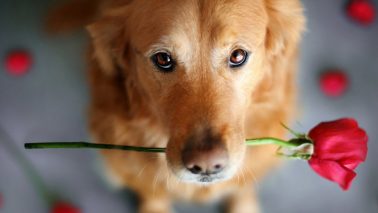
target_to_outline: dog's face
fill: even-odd
[[[267,21],[262,4],[257,1],[243,1],[224,3],[220,4],[215,1],[188,1],[177,5],[171,2],[158,2],[160,6],[149,4],[145,8],[147,16],[136,16],[138,21],[130,38],[135,52],[135,69],[138,79],[149,98],[152,108],[166,124],[170,138],[167,147],[167,160],[172,171],[183,181],[206,183],[214,182],[232,177],[244,156],[245,147],[244,142],[244,118],[254,84],[261,74],[260,64],[266,25]]]
[[[232,1],[167,1],[143,1],[137,0],[127,5],[125,11],[119,10],[111,13],[109,20],[117,13],[126,14],[124,19],[117,17],[117,26],[107,26],[108,30],[102,33],[117,34],[110,39],[103,39],[107,35],[100,34],[96,28],[101,26],[92,26],[90,30],[97,44],[97,57],[104,69],[114,69],[112,64],[115,61],[143,98],[149,109],[160,121],[166,130],[169,138],[166,155],[168,164],[172,172],[185,182],[208,183],[229,179],[235,174],[243,159],[245,150],[244,124],[247,110],[251,103],[251,98],[264,77],[264,61],[266,57],[266,39],[268,20],[265,1],[236,0]],[[108,52],[104,51],[110,43],[114,46]],[[116,54],[117,56],[108,60],[109,54]],[[110,24],[106,20],[102,25]]]

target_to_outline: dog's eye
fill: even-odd
[[[248,57],[248,53],[245,50],[241,49],[235,49],[231,54],[229,60],[229,66],[232,68],[240,67],[241,66],[246,62]]]
[[[160,70],[164,72],[169,72],[173,71],[175,64],[170,54],[166,52],[157,52],[159,53],[155,53],[151,58],[152,61],[156,67]]]

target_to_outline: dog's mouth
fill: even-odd
[[[227,179],[221,176],[217,176],[208,174],[202,174],[204,175],[199,175],[195,177],[192,177],[180,178],[181,181],[189,183],[193,183],[203,185],[208,185],[219,182],[226,180]]]
[[[223,171],[219,173],[211,173],[207,172],[195,174],[191,173],[184,169],[177,171],[173,171],[174,174],[179,181],[186,183],[191,183],[201,185],[210,185],[212,184],[221,182],[226,181],[234,177],[235,173],[236,174],[237,169],[236,167],[234,168],[228,168]]]
[[[216,174],[212,173],[205,172],[205,173],[194,174],[184,168],[178,169],[174,169],[171,167],[169,168],[171,175],[168,176],[175,178],[174,179],[179,182],[201,185],[209,185],[217,183],[226,181],[233,178],[234,177],[236,172],[232,171],[229,169],[226,170]]]
[[[203,174],[205,175],[201,175],[196,178],[196,183],[203,185],[207,185],[215,183],[224,181],[230,179],[224,176],[211,175]]]
[[[199,178],[199,182],[202,183],[209,183],[213,182],[214,179],[210,176],[203,176]]]
[[[210,176],[212,175],[203,175],[199,177],[198,177],[194,183],[196,183],[200,185],[208,185],[223,181],[224,179],[225,178]]]

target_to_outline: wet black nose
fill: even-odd
[[[187,141],[189,143],[183,151],[182,158],[183,164],[187,170],[194,174],[216,174],[220,172],[224,169],[228,162],[228,154],[222,141],[217,137],[206,137],[200,141]]]

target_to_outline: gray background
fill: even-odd
[[[101,213],[105,212],[120,213],[135,211],[135,199],[128,191],[116,190],[106,183],[101,173],[101,163],[95,152],[82,150],[47,150],[25,151],[22,147],[25,141],[88,140],[86,128],[86,110],[88,99],[88,90],[86,84],[84,54],[87,39],[84,31],[64,36],[50,37],[43,32],[43,20],[48,9],[56,1],[40,0],[0,0],[0,55],[3,59],[9,50],[20,47],[28,49],[34,56],[34,67],[27,75],[17,78],[7,74],[2,65],[0,72],[0,190],[4,204],[0,209],[0,213],[48,212],[46,203],[40,198],[15,159],[7,143],[11,143],[33,163],[49,187],[67,199],[72,201],[87,213]],[[366,213],[378,212],[378,147],[377,143],[378,137],[378,22],[369,27],[361,27],[346,18],[343,10],[344,0],[303,0],[308,20],[308,30],[304,36],[301,54],[299,80],[301,109],[299,121],[292,128],[305,131],[321,120],[328,120],[348,116],[355,117],[369,134],[369,154],[367,162],[358,168],[358,177],[348,192],[343,192],[338,186],[319,177],[303,161],[291,161],[268,176],[264,182],[258,183],[258,187],[263,210],[267,213],[289,212],[294,213],[342,212],[347,213],[361,212]],[[338,67],[344,69],[350,77],[351,85],[346,95],[336,99],[325,97],[319,90],[317,82],[319,73],[326,67]],[[177,212],[216,212],[217,206],[192,206],[185,204],[175,205]]]

